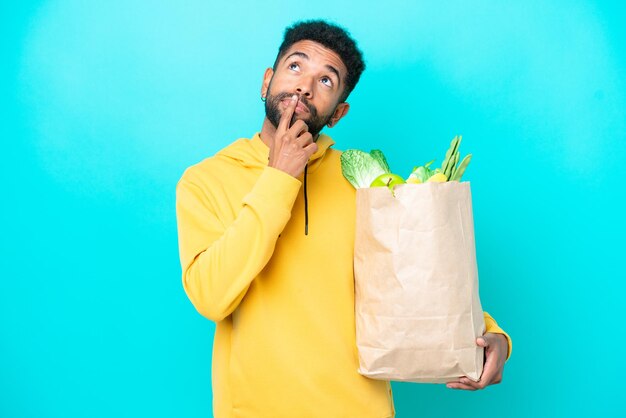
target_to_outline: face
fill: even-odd
[[[294,94],[299,95],[299,102],[292,118],[291,124],[297,119],[301,119],[308,125],[309,131],[314,137],[320,132],[325,125],[332,127],[346,114],[349,108],[348,103],[339,103],[340,97],[344,90],[347,70],[341,59],[335,52],[313,41],[304,40],[294,43],[286,52],[277,64],[275,73],[270,67],[266,70],[261,93],[266,97],[265,108],[267,118],[276,129],[281,117],[288,105],[290,97]]]

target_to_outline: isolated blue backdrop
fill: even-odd
[[[273,63],[285,27],[299,18],[325,17],[350,29],[364,52],[368,68],[349,100],[352,109],[336,128],[326,131],[337,141],[336,148],[384,149],[394,171],[407,176],[413,166],[441,156],[454,134],[463,134],[462,152],[475,154],[465,177],[472,185],[482,304],[514,338],[514,351],[501,385],[479,392],[454,392],[440,385],[393,383],[398,417],[477,417],[618,416],[624,368],[623,312],[619,305],[625,290],[624,241],[626,90],[625,12],[620,2],[544,1],[360,2],[243,2],[110,0],[106,2],[58,1],[2,1],[0,33],[1,138],[0,167],[2,193],[0,246],[0,417],[211,417],[210,374],[213,324],[196,313],[182,289],[175,222],[175,184],[184,170],[239,137],[248,137],[260,129],[264,114],[259,91],[264,69]]]

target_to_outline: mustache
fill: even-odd
[[[308,108],[310,113],[313,118],[317,115],[317,111],[315,107],[311,105],[307,98],[298,94],[298,100],[304,104]],[[276,102],[278,103],[282,101],[290,98],[295,94],[297,95],[297,93],[288,93],[284,92],[285,93],[280,93],[275,96],[276,98]]]

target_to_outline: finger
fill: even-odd
[[[304,132],[304,133],[297,138],[296,137],[296,142],[299,146],[303,148],[313,142],[313,138],[312,134],[308,132]]]
[[[313,155],[318,149],[318,145],[314,142],[311,142],[310,144],[303,148],[309,157]]]
[[[488,336],[488,334],[486,334],[482,336],[477,338],[476,341],[477,345],[486,348],[490,346],[490,339]]]
[[[495,351],[487,351],[486,356],[485,364],[484,365],[482,374],[480,378],[479,384],[484,387],[492,383],[497,373],[496,356]],[[461,379],[462,383],[464,381]]]
[[[466,377],[464,377],[460,379],[460,384],[474,388],[475,390],[479,390],[482,389],[487,386],[482,380],[476,382]]]
[[[293,137],[297,138],[301,134],[307,132],[309,132],[309,128],[307,124],[302,120],[298,119],[292,125],[289,129],[290,134],[293,134]]]
[[[281,131],[281,128],[283,132],[288,130],[291,119],[297,105],[298,101],[298,95],[294,94],[291,99],[287,108],[283,114],[279,123],[277,130]]]
[[[465,390],[474,391],[479,390],[476,388],[465,384],[459,383],[449,383],[445,386],[448,388],[458,390]]]

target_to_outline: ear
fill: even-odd
[[[347,114],[350,107],[349,103],[345,102],[338,104],[333,114],[333,115],[327,125],[330,129],[331,128],[337,124],[340,119],[341,119]]]
[[[270,67],[265,70],[261,91],[261,95],[262,97],[266,97],[268,92],[270,82],[274,73],[273,69]]]

